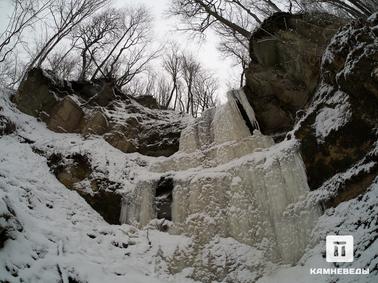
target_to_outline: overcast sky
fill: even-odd
[[[163,43],[174,40],[185,50],[190,51],[201,61],[206,68],[215,73],[219,80],[220,86],[220,97],[223,101],[227,90],[226,84],[231,81],[231,78],[236,78],[239,76],[240,70],[232,66],[232,62],[229,60],[225,60],[217,50],[217,37],[211,32],[207,34],[205,40],[201,41],[193,39],[193,37],[186,33],[176,31],[179,21],[175,18],[169,18],[166,12],[168,8],[170,0],[113,0],[114,5],[118,7],[126,7],[132,5],[145,5],[151,13],[154,19],[154,38],[157,43]],[[10,0],[0,0],[0,30],[2,31],[6,23],[7,15],[11,12],[9,4]]]

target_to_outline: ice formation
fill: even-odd
[[[193,236],[197,244],[204,245],[212,240],[214,236],[231,237],[242,243],[258,248],[272,261],[295,264],[303,254],[311,231],[320,213],[317,207],[311,207],[298,211],[290,208],[297,202],[304,198],[309,191],[303,162],[297,151],[295,141],[275,145],[272,138],[260,134],[252,107],[248,103],[242,89],[228,92],[228,102],[220,107],[207,110],[200,118],[195,120],[182,132],[179,152],[168,158],[161,159],[150,166],[150,170],[173,178],[174,182],[172,193],[172,223],[168,232],[175,234],[185,234]],[[140,182],[134,191],[125,197],[121,215],[121,222],[138,224],[141,228],[157,217],[155,194],[158,180]]]

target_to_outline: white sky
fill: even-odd
[[[158,43],[165,43],[171,41],[177,42],[183,49],[191,52],[203,63],[204,67],[208,69],[218,77],[220,87],[219,92],[221,101],[224,101],[227,88],[226,84],[233,80],[230,78],[238,78],[239,76],[240,70],[232,65],[231,59],[224,59],[217,49],[217,38],[215,34],[211,32],[207,32],[205,40],[200,41],[195,39],[187,33],[175,31],[179,23],[178,18],[169,18],[166,12],[168,8],[170,0],[113,0],[114,5],[117,7],[125,7],[135,5],[142,5],[146,6],[153,16],[154,22],[154,40]],[[0,31],[2,31],[7,19],[7,16],[10,12],[9,0],[0,0]]]
[[[176,31],[179,23],[179,19],[172,17],[168,17],[167,12],[171,0],[113,0],[115,4],[120,7],[134,5],[145,5],[154,17],[154,35],[156,42],[165,43],[172,40],[180,44],[183,49],[191,52],[202,62],[204,66],[212,72],[218,77],[220,86],[219,93],[221,101],[225,100],[225,94],[227,90],[227,84],[232,81],[232,78],[239,78],[240,71],[237,67],[233,67],[232,61],[223,57],[217,49],[217,36],[212,32],[207,32],[205,39],[201,41],[193,38],[189,33]],[[237,85],[238,81],[236,81],[235,88]]]

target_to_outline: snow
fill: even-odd
[[[319,143],[325,142],[324,140],[332,131],[336,131],[350,121],[352,114],[350,110],[350,105],[347,100],[348,100],[348,96],[344,93],[340,91],[337,91],[332,99],[329,99],[327,102],[336,106],[332,107],[323,107],[318,114],[315,121],[314,125],[316,136]]]
[[[336,186],[339,179],[349,178],[361,170],[367,170],[373,165],[364,161],[345,172],[335,175],[324,190],[308,191],[304,167],[294,139],[277,144],[257,131],[251,136],[239,114],[228,107],[210,110],[201,120],[192,121],[182,136],[183,140],[195,137],[194,142],[185,140],[179,152],[170,157],[152,158],[135,153],[126,154],[112,147],[99,136],[84,137],[74,134],[60,134],[49,131],[44,124],[18,111],[9,100],[9,92],[0,94],[1,114],[14,123],[18,129],[14,134],[0,137],[0,226],[9,228],[9,238],[0,250],[0,282],[68,282],[69,278],[91,283],[102,282],[158,283],[229,282],[241,283],[306,282],[372,283],[377,281],[377,256],[378,179],[364,196],[326,210],[322,216],[314,204],[330,196],[329,187]],[[123,223],[135,217],[134,225],[109,225],[74,191],[69,190],[60,183],[50,171],[45,157],[53,153],[61,153],[66,156],[77,152],[87,156],[98,174],[122,185],[120,190],[126,197],[120,214]],[[333,266],[324,260],[326,234],[352,234],[355,238],[356,260],[343,266],[370,268],[371,274],[367,276],[314,276],[309,273],[309,268]],[[157,179],[166,174],[173,176],[175,180],[173,219],[169,233],[158,232],[151,198]],[[239,125],[237,131],[228,127],[221,129],[222,117],[231,121],[232,114]],[[215,127],[226,136],[215,139],[215,131],[207,131]],[[126,200],[133,200],[134,210],[130,215]],[[127,114],[113,113],[121,120]],[[139,221],[146,225],[141,229]],[[141,210],[141,218],[136,218]]]
[[[0,184],[2,197],[7,196],[16,215],[23,227],[23,233],[17,235],[16,241],[7,242],[0,255],[0,280],[16,280],[5,270],[16,267],[18,277],[30,282],[42,281],[49,282],[58,281],[60,269],[63,278],[69,276],[92,282],[102,282],[106,277],[114,282],[123,281],[115,273],[127,274],[137,282],[143,282],[145,276],[138,273],[135,267],[131,266],[127,267],[127,259],[123,251],[111,245],[111,241],[117,241],[128,242],[128,237],[119,229],[106,224],[97,213],[93,211],[77,193],[68,190],[55,179],[49,172],[45,159],[33,153],[29,145],[22,144],[14,137],[3,137],[0,141],[0,145],[2,150],[0,171],[1,175]],[[89,233],[97,235],[96,239],[91,239],[86,235]],[[103,264],[103,258],[107,258],[108,265]]]

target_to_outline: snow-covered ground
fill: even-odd
[[[87,139],[75,134],[60,134],[49,131],[44,124],[31,117],[19,112],[9,101],[9,92],[0,94],[1,113],[16,124],[17,129],[14,134],[0,137],[0,226],[11,226],[10,238],[0,250],[0,282],[121,282],[136,283],[175,282],[180,283],[195,282],[189,278],[194,270],[186,268],[175,275],[170,275],[171,270],[167,262],[182,257],[192,252],[192,239],[184,236],[175,236],[153,230],[140,230],[128,225],[110,225],[81,198],[77,192],[69,190],[60,183],[50,171],[45,157],[37,152],[49,152],[82,153],[90,158],[100,172],[107,172],[108,179],[121,183],[126,191],[133,189],[137,181],[150,178],[155,178],[161,174],[148,171],[149,164],[162,159],[143,156],[139,154],[125,154],[111,146],[100,137],[92,137]],[[296,266],[279,265],[266,262],[259,250],[242,244],[231,238],[216,238],[203,248],[200,265],[211,262],[216,268],[214,272],[221,272],[232,266],[237,266],[226,282],[256,282],[260,283],[287,282],[355,282],[372,283],[378,281],[378,182],[378,178],[364,196],[341,204],[336,209],[328,209],[318,221],[305,254]],[[355,239],[355,259],[353,263],[340,264],[340,267],[370,268],[370,275],[349,276],[345,275],[310,275],[310,268],[333,267],[325,261],[325,238],[326,234],[344,234],[353,235]],[[246,266],[259,268],[262,264],[266,267],[263,273],[253,274]],[[204,271],[204,281],[209,282]]]

